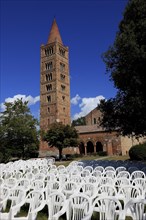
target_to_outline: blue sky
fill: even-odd
[[[4,101],[13,101],[17,98],[23,97],[24,100],[28,100],[31,111],[35,117],[39,117],[40,71],[40,48],[41,44],[46,44],[50,30],[52,22],[55,16],[64,45],[69,47],[70,69],[70,79],[71,113],[72,119],[86,115],[88,113],[98,105],[100,98],[108,99],[115,96],[116,92],[113,83],[109,80],[109,76],[105,72],[105,65],[101,57],[102,53],[105,52],[114,41],[120,20],[121,21],[127,0],[81,0],[69,1],[56,0],[52,1],[48,0],[1,0],[0,12],[1,16],[0,57],[0,101],[2,109]]]

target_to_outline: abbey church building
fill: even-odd
[[[69,63],[69,48],[65,46],[62,40],[56,20],[54,19],[51,27],[47,42],[45,45],[41,45],[41,57],[40,63],[41,67],[40,76],[40,129],[46,131],[47,131],[52,123],[57,122],[61,122],[66,125],[67,124],[71,124],[70,107],[70,86]],[[79,134],[80,144],[78,148],[74,148],[70,147],[63,149],[63,154],[72,154],[76,153],[85,154],[97,153],[100,151],[105,151],[109,155],[124,155],[128,153],[129,149],[133,144],[137,144],[137,140],[132,140],[128,137],[124,137],[119,134],[115,131],[110,132],[106,130],[99,126],[99,120],[102,116],[97,107],[85,116],[86,125],[82,126],[76,126],[76,130],[77,130]],[[42,156],[47,156],[59,154],[57,148],[50,148],[47,143],[41,140],[40,144],[39,155]],[[145,141],[142,138],[140,141],[141,142]]]

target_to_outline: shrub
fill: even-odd
[[[98,154],[100,156],[107,156],[107,152],[105,151],[99,151]]]
[[[146,160],[146,141],[145,143],[137,145],[131,147],[129,151],[129,156],[131,160]]]

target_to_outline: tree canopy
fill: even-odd
[[[47,141],[49,146],[52,147],[56,147],[59,151],[59,159],[61,159],[62,153],[63,148],[70,147],[76,147],[78,144],[78,134],[75,128],[69,125],[65,125],[61,123],[53,123],[48,131],[44,134],[43,139],[45,141]]]
[[[1,112],[0,119],[0,151],[4,154],[2,155],[1,156],[1,160],[4,161],[8,160],[8,159],[13,156],[23,158],[31,155],[27,155],[38,150],[39,143],[37,125],[38,125],[38,121],[31,115],[30,110],[27,105],[28,104],[27,102],[23,102],[22,99],[18,99],[12,103],[4,102],[5,108],[4,112]]]
[[[85,117],[81,117],[77,119],[72,121],[72,126],[75,126],[86,125]]]
[[[104,127],[110,130],[117,129],[124,135],[131,135],[142,136],[146,135],[146,94],[145,90],[146,82],[146,20],[146,0],[129,0],[124,12],[123,17],[119,25],[119,29],[116,36],[115,40],[112,46],[103,55],[103,59],[106,65],[106,70],[110,77],[110,80],[114,82],[114,85],[117,89],[117,93],[115,97],[110,99],[106,101],[102,100],[99,107],[103,115],[103,118],[101,124]]]

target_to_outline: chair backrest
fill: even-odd
[[[115,172],[116,171],[114,167],[112,166],[107,166],[106,168],[105,166],[105,171],[114,171]]]
[[[125,211],[124,209],[125,214],[124,212],[125,216],[123,217],[130,216],[131,216],[133,220],[146,220],[146,199],[130,199],[128,203],[125,206]]]
[[[10,189],[8,187],[4,186],[0,188],[0,212],[3,208],[5,210],[9,196],[10,192]]]
[[[131,175],[131,180],[138,178],[145,178],[146,176],[144,172],[139,170],[132,172]]]
[[[97,190],[96,195],[99,196],[116,196],[117,195],[117,191],[115,187],[111,185],[107,184],[105,184],[100,186],[97,188]]]
[[[94,171],[101,171],[101,173],[105,173],[103,172],[105,171],[103,166],[98,166],[96,167],[95,167]]]
[[[20,187],[16,187],[18,188],[12,189],[10,191],[9,200],[11,200],[11,207],[18,204],[25,199],[26,193],[26,191]]]
[[[116,168],[116,174],[117,174],[122,171],[126,171],[126,167],[122,166],[120,166]]]
[[[31,191],[27,196],[26,199],[26,203],[28,202],[30,204],[29,207],[28,215],[28,219],[35,220],[37,216],[37,213],[43,209],[46,203],[45,204],[44,196],[43,192],[36,190]]]
[[[80,192],[85,193],[83,194],[90,196],[88,197],[93,198],[95,195],[97,189],[96,188],[94,184],[90,183],[85,183],[81,186],[80,191]]]
[[[69,181],[65,183],[63,187],[62,185],[62,191],[66,197],[67,199],[73,194],[77,191],[78,191],[78,184],[72,181]]]
[[[67,220],[83,220],[86,216],[86,219],[90,219],[92,215],[93,211],[91,203],[91,199],[86,195],[85,195],[82,193],[78,193],[73,195],[69,198],[68,203],[68,207],[66,212]]]
[[[99,213],[99,220],[121,220],[122,209],[121,202],[120,204],[119,200],[114,197],[105,197],[101,196],[97,198],[96,198],[93,204],[93,211],[94,211]]]
[[[129,172],[127,171],[122,171],[117,174],[117,178],[124,177],[130,179],[131,179],[131,176]]]
[[[47,199],[46,203],[48,206],[48,219],[53,219],[53,215],[54,215],[61,211],[65,203],[66,199],[66,198],[62,192],[53,192],[55,193],[51,193],[48,197],[48,201]]]
[[[105,184],[114,185],[115,184],[115,180],[110,177],[102,177],[99,182],[99,186],[101,186]]]
[[[93,167],[91,166],[86,166],[85,165],[84,170],[89,170],[91,174],[93,171]]]
[[[139,188],[135,186],[129,185],[123,185],[119,190],[118,194],[118,198],[122,200],[123,200],[124,204],[124,207],[128,201],[129,202],[130,199],[134,199],[135,198],[139,199],[143,197],[142,196]]]
[[[16,188],[17,186],[22,188],[23,189],[27,191],[30,189],[30,181],[28,179],[24,178],[20,179],[17,183],[17,184]]]

